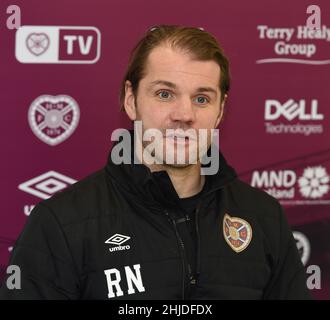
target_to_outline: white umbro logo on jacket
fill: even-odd
[[[127,236],[121,234],[117,233],[113,235],[110,238],[105,241],[106,244],[110,244],[115,245],[114,247],[110,247],[109,250],[111,252],[117,251],[126,250],[130,249],[130,245],[127,245],[123,246],[121,245],[130,239],[130,238],[131,237]]]

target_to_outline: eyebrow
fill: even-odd
[[[178,88],[176,84],[169,81],[163,80],[156,80],[152,82],[151,82],[149,87],[151,88],[152,87],[158,85],[164,85],[174,89]],[[214,88],[210,87],[200,87],[195,90],[199,93],[207,92],[214,93],[216,97],[218,93],[217,92]]]

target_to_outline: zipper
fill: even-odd
[[[195,284],[195,280],[192,274],[191,266],[187,260],[185,252],[185,247],[181,237],[180,236],[177,229],[176,222],[172,217],[171,218],[169,214],[165,209],[165,214],[172,223],[174,228],[178,245],[180,249],[180,252],[182,264],[182,299],[184,300],[186,297],[186,279],[190,279],[189,280],[191,284]],[[187,274],[186,271],[186,265],[187,267]]]
[[[196,285],[199,278],[200,273],[201,259],[201,251],[199,225],[199,214],[202,204],[204,198],[211,193],[216,192],[222,189],[231,182],[227,183],[227,184],[209,191],[202,195],[202,197],[198,203],[196,208],[195,215],[195,227],[197,240],[196,255],[196,269],[195,278],[192,272],[191,267],[186,257],[184,244],[179,234],[176,226],[177,222],[170,216],[167,210],[162,210],[165,214],[170,222],[173,224],[177,240],[178,245],[180,248],[180,253],[182,261],[182,299],[185,299],[186,287],[186,280],[187,278],[191,285]],[[187,215],[185,218],[179,219],[176,221],[188,220]],[[186,274],[186,264],[187,266],[187,272]]]
[[[200,272],[200,240],[199,225],[199,221],[198,217],[201,205],[201,201],[198,202],[195,213],[195,223],[196,233],[197,243],[196,254],[197,258],[196,267],[196,281],[198,280]]]

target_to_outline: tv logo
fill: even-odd
[[[265,105],[265,120],[276,120],[282,116],[290,121],[296,118],[300,120],[323,120],[325,115],[318,113],[318,101],[314,99],[311,102],[309,112],[307,109],[305,100],[299,100],[299,102],[295,102],[292,98],[283,104],[276,100],[266,100]]]
[[[17,30],[16,34],[15,55],[17,60],[22,63],[47,63],[70,64],[92,64],[97,62],[100,56],[101,34],[97,28],[93,27],[52,26],[22,26]]]

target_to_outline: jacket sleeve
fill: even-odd
[[[282,207],[278,204],[280,209],[279,222],[280,230],[279,251],[279,255],[277,261],[273,270],[271,279],[264,293],[264,299],[298,300],[307,300],[312,298],[306,283],[306,272],[301,260],[291,229],[286,218]]]
[[[38,204],[32,211],[23,230],[15,244],[10,260],[9,265],[15,265],[20,268],[21,278],[21,289],[8,289],[5,280],[0,289],[0,299],[78,299],[78,277],[70,250],[65,236],[56,217],[46,205],[42,204]]]

